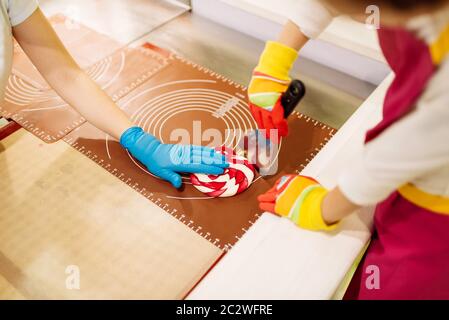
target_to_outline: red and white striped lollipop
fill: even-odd
[[[217,151],[225,155],[230,165],[221,175],[191,174],[191,181],[194,187],[203,193],[211,197],[230,197],[239,194],[248,189],[254,179],[255,173],[254,167],[249,162],[247,158],[237,155],[232,149],[226,148],[216,148]]]

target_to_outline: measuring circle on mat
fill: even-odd
[[[225,155],[230,164],[229,168],[225,169],[224,173],[220,175],[191,174],[190,178],[193,186],[200,191],[210,197],[231,197],[240,194],[249,188],[254,179],[255,173],[255,169],[246,158],[238,155],[231,149],[227,148],[216,148],[216,150]]]
[[[169,82],[144,89],[120,106],[124,109],[133,106],[138,105],[131,114],[133,122],[165,143],[180,144],[191,144],[218,147],[224,146],[233,149],[239,144],[245,132],[256,129],[257,125],[253,119],[245,101],[229,93],[217,90],[215,80],[204,80],[182,80]],[[136,165],[146,172],[146,169],[129,155]],[[183,177],[184,183],[190,184],[190,177]],[[146,101],[140,98],[146,96]]]
[[[132,115],[133,121],[148,132],[153,134],[165,143],[179,143],[180,135],[183,129],[187,135],[183,137],[183,143],[208,144],[224,145],[233,148],[239,141],[232,140],[231,130],[245,132],[256,127],[251,115],[243,101],[229,94],[215,90],[203,88],[190,88],[186,89],[174,90],[157,96],[146,102]]]

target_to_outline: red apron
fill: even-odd
[[[344,299],[449,299],[449,215],[439,214],[414,204],[405,198],[398,192],[394,192],[389,198],[377,206],[374,218],[374,235],[364,258],[360,264],[346,294]],[[378,125],[367,133],[366,144],[375,139],[385,130],[413,110],[417,101],[437,68],[433,62],[429,47],[410,32],[403,29],[383,28],[379,30],[379,40],[386,59],[396,75],[395,79],[388,91],[384,102],[383,119]]]

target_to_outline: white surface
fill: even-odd
[[[8,124],[8,121],[6,119],[2,118],[0,118],[0,128]]]
[[[13,27],[21,23],[31,15],[36,9],[37,5],[37,1],[17,0],[0,0],[0,14],[1,18],[0,23],[0,101],[2,101],[4,96],[4,91],[6,87],[11,71],[13,56],[13,46],[12,27]]]
[[[325,31],[320,38],[337,45],[349,48],[363,55],[366,55],[373,59],[384,60],[379,47],[375,30],[369,29],[363,24],[344,17],[337,17],[333,22]],[[284,23],[287,17],[291,14],[290,10],[295,7],[296,0],[220,0],[226,3],[256,15],[280,24]]]
[[[256,12],[248,10],[246,7],[242,7],[222,0],[192,0],[192,4],[193,12],[215,22],[249,35],[261,40],[275,39],[281,30],[283,23],[277,20],[267,19],[264,14],[257,14],[264,11],[255,10]]]
[[[389,72],[389,68],[385,64],[377,42],[377,38],[374,31],[366,29],[362,24],[342,18],[337,18],[318,40],[311,40],[301,51],[301,56],[375,85],[379,85]],[[282,17],[281,13],[273,15],[268,9],[249,3],[249,0],[192,0],[193,11],[198,14],[218,23],[264,41],[276,39],[282,28],[283,23],[286,19]]]
[[[370,238],[370,231],[372,210],[367,208],[343,221],[340,231],[330,234],[311,232],[297,228],[287,220],[265,213],[249,230],[234,247],[190,294],[188,299],[330,299],[354,261]],[[371,127],[380,119],[383,99],[387,88],[394,76],[390,75],[348,121],[335,136],[304,170],[303,174],[314,176],[328,188],[335,186],[339,172],[353,156],[362,152],[365,131]]]

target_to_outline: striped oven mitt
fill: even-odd
[[[274,213],[282,217],[288,218],[301,228],[314,231],[333,231],[339,224],[327,225],[322,218],[321,206],[322,202],[328,191],[315,180],[308,177],[297,175],[287,175],[280,178],[276,183],[274,187],[264,194],[258,197],[259,205],[262,210]]]
[[[286,119],[284,119],[284,112],[280,99],[283,93],[287,90],[290,83],[289,73],[298,55],[294,49],[276,42],[267,42],[265,49],[260,58],[259,63],[255,69],[248,90],[249,105],[252,114],[258,125],[259,129],[266,129],[266,138],[270,138],[270,130],[277,129],[279,137],[287,136],[288,132],[288,125]]]

